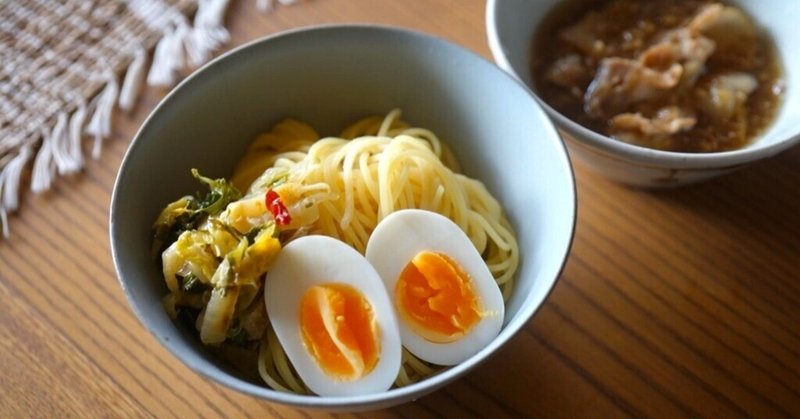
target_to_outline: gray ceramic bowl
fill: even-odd
[[[713,153],[681,153],[656,150],[625,143],[594,132],[568,119],[542,101],[540,102],[566,139],[570,151],[598,173],[627,184],[650,187],[677,186],[710,179],[772,156],[800,142],[800,56],[797,52],[798,31],[797,24],[800,19],[800,1],[766,0],[759,1],[729,0],[744,9],[771,35],[783,60],[787,88],[782,108],[771,127],[762,135],[744,148],[732,151]],[[565,0],[487,0],[486,23],[489,44],[494,57],[499,66],[533,88],[529,67],[532,58],[537,52],[531,45],[538,26],[553,7]]]
[[[262,39],[220,57],[184,81],[152,113],[133,140],[120,169],[111,202],[110,231],[112,250],[118,275],[132,308],[143,324],[173,355],[198,373],[241,392],[283,404],[337,411],[353,411],[385,407],[415,399],[465,374],[503,346],[530,319],[554,285],[567,256],[574,229],[576,201],[573,176],[565,148],[549,120],[523,85],[484,59],[460,47],[436,38],[400,29],[366,26],[330,26],[297,30]],[[228,176],[250,141],[280,119],[290,116],[308,122],[323,134],[336,135],[346,124],[366,115],[386,113],[394,107],[402,107],[404,120],[434,130],[454,151],[468,175],[481,179],[502,203],[518,234],[522,260],[503,330],[493,342],[469,360],[434,377],[408,387],[365,396],[333,398],[277,393],[259,382],[251,382],[205,350],[196,338],[170,320],[160,303],[167,290],[158,267],[150,255],[151,225],[163,206],[178,197],[198,190],[188,171],[194,166],[210,177]]]

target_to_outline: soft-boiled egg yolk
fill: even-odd
[[[423,210],[407,209],[394,212],[385,217],[374,229],[367,244],[366,257],[383,281],[392,301],[392,307],[400,321],[398,326],[403,345],[411,354],[425,361],[438,365],[456,365],[476,354],[492,342],[502,329],[505,307],[501,292],[485,261],[465,232],[455,222],[440,214]]]
[[[457,263],[445,255],[429,251],[424,251],[417,254],[403,270],[396,284],[395,296],[398,313],[419,335],[432,342],[443,343],[455,341],[465,334],[480,321],[480,302],[469,277]]]
[[[305,292],[301,303],[300,326],[306,347],[323,371],[334,378],[344,381],[355,380],[369,373],[375,367],[380,353],[379,331],[376,325],[372,307],[361,292],[351,286],[344,284],[329,283],[313,286]]]
[[[264,285],[264,297],[267,314],[277,337],[295,371],[313,393],[323,396],[352,396],[378,393],[388,390],[397,378],[401,366],[402,350],[398,322],[387,289],[377,272],[364,256],[342,241],[327,236],[311,235],[293,239],[284,246],[267,273]]]

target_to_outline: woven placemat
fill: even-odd
[[[48,190],[56,177],[80,171],[84,164],[83,142],[86,137],[92,140],[91,153],[96,159],[100,154],[102,141],[111,135],[111,115],[116,107],[127,111],[134,105],[137,94],[143,84],[166,86],[174,85],[177,72],[184,68],[198,66],[210,58],[212,52],[228,40],[228,33],[222,25],[228,0],[0,0],[0,222],[4,236],[9,237],[7,214],[18,209],[22,172],[31,168],[30,189],[36,193]],[[272,0],[258,0],[257,5],[265,11],[272,8]],[[293,0],[279,0],[285,5]]]

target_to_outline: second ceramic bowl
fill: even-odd
[[[784,102],[774,123],[761,137],[742,149],[713,153],[682,153],[656,150],[625,143],[592,131],[568,119],[537,97],[547,113],[554,121],[567,142],[570,152],[598,173],[625,184],[649,187],[677,186],[705,180],[722,175],[775,155],[800,142],[800,54],[797,54],[797,23],[800,19],[800,2],[780,0],[766,0],[757,2],[741,0],[729,2],[747,11],[774,40],[784,65],[786,88]],[[532,44],[539,26],[550,11],[565,0],[488,0],[486,12],[486,24],[490,49],[498,65],[531,88],[536,93],[530,72],[531,58],[538,53]]]

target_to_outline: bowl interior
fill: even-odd
[[[554,285],[570,246],[575,218],[575,194],[571,169],[564,148],[548,119],[523,86],[482,58],[443,40],[399,29],[364,26],[333,26],[298,30],[257,41],[218,58],[181,84],[157,107],[136,136],[121,166],[112,200],[110,225],[111,243],[117,271],[133,309],[147,328],[174,354],[197,372],[241,391],[275,401],[301,406],[353,410],[381,407],[409,400],[440,386],[468,370],[502,345],[527,321]],[[167,203],[199,189],[189,172],[194,166],[207,176],[227,177],[253,137],[286,116],[308,122],[323,135],[336,135],[348,124],[365,115],[383,114],[395,107],[403,108],[403,118],[415,125],[429,128],[451,147],[468,175],[482,180],[503,205],[517,232],[522,258],[516,289],[508,306],[504,329],[496,340],[476,356],[438,376],[409,387],[375,395],[336,399],[281,394],[249,381],[205,351],[196,339],[169,319],[160,302],[167,291],[157,265],[149,253],[153,220]]]
[[[692,158],[704,160],[713,159],[720,155],[727,155],[734,158],[755,152],[761,156],[775,154],[800,140],[800,70],[800,55],[796,54],[797,31],[796,23],[800,17],[800,2],[789,2],[781,0],[767,0],[756,2],[741,0],[726,1],[741,8],[754,17],[758,25],[772,37],[783,61],[786,84],[784,103],[772,126],[759,138],[743,149],[724,153],[695,154],[660,152],[626,144],[592,132],[571,121],[545,104],[545,108],[559,126],[580,140],[605,143],[604,148],[628,155],[634,153],[663,158],[670,154],[681,160]],[[489,0],[487,7],[487,27],[492,53],[499,66],[509,72],[535,91],[530,72],[531,55],[538,53],[531,46],[537,27],[553,7],[565,0]]]

